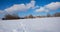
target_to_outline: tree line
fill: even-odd
[[[23,17],[19,17],[18,15],[12,15],[8,14],[4,16],[6,17],[2,18],[2,20],[8,20],[19,19],[23,19],[34,18],[39,18],[50,17],[60,17],[60,12],[58,13],[59,12],[56,13],[52,15],[49,14],[49,13],[45,16],[35,16],[31,15]]]

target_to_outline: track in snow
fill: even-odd
[[[52,17],[54,18],[41,18],[31,19],[27,19],[15,20],[1,20],[0,23],[0,32],[60,32],[60,17],[54,17],[56,18]]]

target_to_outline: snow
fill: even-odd
[[[42,18],[30,19],[26,19],[14,20],[0,20],[0,32],[60,32],[60,17],[53,17],[51,18]]]

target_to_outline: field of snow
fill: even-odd
[[[54,17],[56,18],[52,17],[54,18],[42,18],[30,19],[26,19],[14,20],[0,20],[0,32],[60,32],[60,17]]]

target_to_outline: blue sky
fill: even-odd
[[[47,13],[50,13],[51,15],[57,12],[60,12],[60,0],[0,0],[0,13],[1,11],[0,16],[1,14],[0,18],[1,17],[5,14],[7,13],[12,14],[18,14],[20,16],[26,16],[32,14],[33,16],[37,16],[42,15],[40,16],[45,15],[47,15]]]

